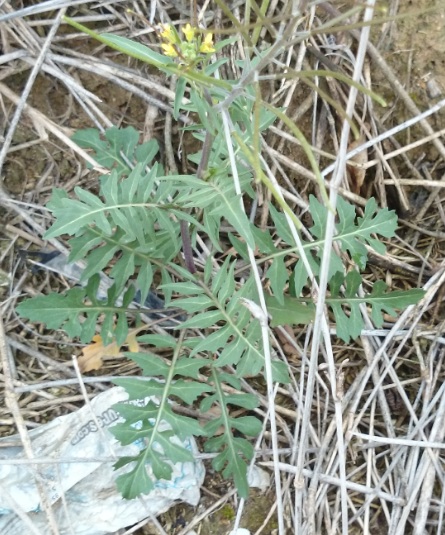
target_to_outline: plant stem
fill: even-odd
[[[185,263],[187,268],[191,273],[195,273],[197,270],[194,261],[190,235],[188,224],[185,220],[181,220],[180,224],[182,243],[183,241],[183,250]],[[212,144],[215,137],[207,130],[202,149],[202,156],[196,174],[197,178],[202,179],[206,170],[207,170]],[[204,89],[204,96],[207,102],[212,105],[211,97],[206,89]]]

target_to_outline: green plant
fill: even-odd
[[[197,175],[166,174],[156,160],[158,147],[154,141],[139,145],[136,130],[111,128],[102,135],[92,129],[78,132],[73,139],[81,146],[91,150],[95,160],[110,171],[101,177],[98,195],[78,187],[72,199],[63,190],[56,190],[48,206],[56,220],[45,237],[70,236],[70,261],[86,260],[85,287],[27,300],[18,306],[19,313],[33,321],[44,321],[51,330],[61,328],[86,344],[91,341],[99,323],[104,344],[114,338],[119,345],[125,343],[130,321],[137,321],[138,311],[129,307],[138,290],[143,303],[158,273],[167,308],[181,308],[188,316],[177,328],[180,337],[147,333],[137,337],[139,342],[153,348],[169,347],[174,351],[171,363],[164,362],[154,350],[127,354],[141,369],[146,379],[122,378],[115,383],[125,388],[131,400],[154,396],[146,406],[119,404],[117,409],[124,420],[111,430],[124,445],[142,438],[146,446],[136,457],[119,459],[117,469],[129,464],[131,469],[118,477],[118,486],[126,499],[151,491],[154,484],[144,468],[150,463],[155,478],[169,479],[172,470],[167,461],[192,461],[192,454],[173,439],[192,435],[205,437],[206,450],[218,452],[212,466],[234,480],[240,495],[247,496],[247,467],[254,453],[250,438],[258,435],[263,424],[253,414],[259,402],[254,394],[243,392],[242,379],[261,374],[269,364],[262,287],[258,284],[257,267],[264,267],[263,284],[272,290],[266,301],[272,326],[287,323],[305,325],[314,319],[312,283],[320,273],[327,213],[330,207],[319,170],[309,146],[295,125],[288,125],[304,146],[318,181],[324,204],[311,195],[309,210],[313,223],[302,239],[301,222],[282,197],[276,184],[265,174],[261,158],[261,135],[278,117],[286,122],[285,113],[262,101],[259,83],[251,73],[270,62],[274,51],[269,48],[251,60],[238,63],[243,73],[239,82],[218,80],[216,73],[225,61],[208,62],[213,49],[209,36],[198,39],[190,27],[184,31],[185,41],[164,27],[161,33],[167,57],[122,37],[96,34],[74,23],[104,43],[179,77],[174,105],[176,116],[182,110],[195,112],[201,121],[189,128],[203,148],[189,159],[199,165]],[[395,310],[417,302],[424,293],[420,290],[387,292],[383,283],[375,283],[370,293],[362,295],[362,272],[367,268],[367,246],[383,254],[386,248],[379,237],[393,237],[398,223],[394,212],[379,209],[374,199],[369,200],[361,217],[346,200],[338,200],[335,249],[330,258],[328,282],[330,293],[326,303],[332,312],[338,336],[346,342],[360,335],[364,325],[360,305],[369,305],[376,327],[383,323],[382,311],[394,314]],[[270,206],[271,227],[263,230],[248,218],[243,201],[255,198],[255,181],[269,189],[276,204]],[[170,401],[198,407],[203,414],[212,412],[213,417],[204,425],[176,411]],[[189,250],[197,245],[198,236],[207,240],[213,250],[198,270]],[[112,285],[105,300],[97,297],[100,272],[111,265]],[[270,363],[274,381],[287,382],[289,378],[286,364],[275,357]],[[241,278],[236,276],[239,260],[251,265]],[[233,417],[235,408],[243,408],[249,415]],[[229,242],[237,256],[225,255]],[[231,230],[222,232],[222,222],[229,223]],[[179,260],[183,250],[186,267]]]

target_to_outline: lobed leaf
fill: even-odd
[[[354,206],[350,204],[340,196],[337,205],[338,222],[336,226],[336,233],[335,240],[339,242],[341,248],[349,253],[352,259],[356,262],[360,269],[364,269],[367,261],[367,252],[365,244],[376,247],[379,253],[384,254],[385,250],[384,244],[372,238],[373,234],[389,237],[394,236],[397,225],[397,217],[394,211],[386,209],[379,209],[374,198],[368,199],[363,216],[356,219]],[[310,246],[322,244],[327,216],[325,208],[314,196],[310,196],[310,210],[314,223],[311,232],[319,239],[319,243],[315,243]]]
[[[96,300],[99,278],[95,276],[86,288],[74,288],[69,290],[64,294],[51,294],[44,296],[38,296],[27,300],[19,304],[17,311],[21,316],[35,322],[44,322],[49,329],[56,329],[63,328],[71,338],[80,338],[81,342],[88,343],[93,339],[99,315],[103,315],[104,319],[101,328],[101,336],[105,344],[110,342],[114,334],[119,345],[123,344],[128,334],[128,326],[125,316],[127,308],[115,305],[116,299],[111,293],[107,299],[101,300]],[[119,329],[113,328],[117,317]],[[83,318],[82,322],[79,317]]]
[[[120,475],[116,479],[116,485],[123,498],[129,500],[134,499],[141,495],[149,494],[154,488],[154,484],[148,475],[145,462],[145,458],[136,461],[136,464],[131,471]],[[120,467],[133,461],[133,458],[128,458],[122,457],[114,466],[115,469],[119,469]]]
[[[266,295],[266,301],[267,309],[271,317],[271,326],[274,327],[281,325],[305,325],[311,323],[315,317],[315,306],[311,303],[306,303],[296,298],[285,296],[281,302],[275,297]]]
[[[361,281],[361,277],[359,273],[353,270],[344,277],[339,273],[333,280],[331,286],[331,297],[326,299],[326,303],[333,310],[336,326],[337,336],[346,342],[359,336],[364,328],[364,323],[360,309],[360,304],[366,304],[371,307],[371,318],[378,329],[383,325],[383,311],[392,316],[396,316],[396,309],[401,309],[407,306],[415,304],[424,296],[425,292],[419,289],[413,289],[406,291],[387,292],[385,283],[381,281],[376,282],[371,293],[362,297],[357,294]]]

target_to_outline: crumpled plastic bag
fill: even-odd
[[[60,417],[29,432],[35,458],[51,461],[47,464],[35,465],[53,508],[60,535],[105,535],[135,524],[140,521],[151,516],[156,516],[167,510],[178,500],[197,506],[205,473],[202,461],[172,464],[173,473],[170,481],[161,480],[156,482],[154,491],[135,500],[124,500],[116,488],[115,479],[118,474],[112,468],[118,457],[136,455],[144,445],[136,443],[122,447],[107,429],[120,419],[111,405],[127,400],[127,393],[121,387],[115,387],[98,395],[87,405],[72,414]],[[40,511],[40,500],[35,484],[35,478],[29,464],[14,464],[14,459],[25,459],[19,437],[0,438],[0,508],[0,534],[5,535],[20,535],[31,533],[29,529],[13,510],[18,507],[28,513],[28,517],[39,534],[46,535],[50,532],[45,513]],[[181,444],[196,454],[198,449],[193,438],[189,438]],[[73,458],[77,462],[66,462]],[[4,464],[9,459],[12,464]]]

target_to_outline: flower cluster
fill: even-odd
[[[213,37],[211,33],[206,33],[202,39],[200,30],[194,28],[189,24],[182,28],[182,33],[186,39],[181,39],[174,26],[166,24],[161,26],[160,36],[164,42],[161,45],[165,55],[171,57],[178,57],[184,63],[189,65],[193,63],[202,56],[215,52],[213,45]]]

